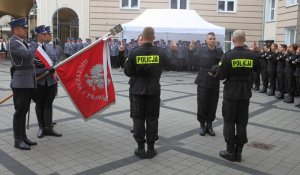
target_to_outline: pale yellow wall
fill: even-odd
[[[284,0],[279,0],[278,5],[278,13],[276,29],[277,29],[276,34],[276,41],[279,43],[284,43],[285,41],[285,27],[294,26],[299,25],[299,20],[297,20],[299,15],[299,8],[298,10],[299,5],[289,6],[291,7],[286,7],[286,1]],[[298,38],[299,36],[299,27],[298,29]],[[299,38],[298,41],[299,43]]]
[[[37,10],[37,25],[47,25],[52,26],[52,20],[53,16],[57,9],[64,8],[69,8],[73,10],[77,13],[79,20],[79,37],[82,38],[87,38],[91,35],[89,34],[90,28],[89,30],[90,15],[89,10],[90,12],[89,4],[90,0],[41,0],[37,0],[38,9]],[[56,5],[56,1],[58,5],[57,7]]]

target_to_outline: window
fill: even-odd
[[[218,0],[218,11],[221,12],[236,12],[236,6],[237,2],[236,1],[238,0]]]
[[[267,0],[266,9],[266,21],[274,21],[275,19],[275,9],[276,11],[275,4],[275,0]]]
[[[121,0],[121,8],[130,9],[138,9],[139,7],[139,0]]]
[[[296,27],[289,27],[285,29],[286,33],[285,43],[287,44],[291,44],[296,43]]]
[[[225,48],[225,52],[231,49],[232,49],[232,41],[231,43],[232,35],[234,30],[230,29],[226,29],[225,32],[225,42],[224,40]]]
[[[292,6],[297,4],[297,0],[286,0],[286,6]]]
[[[173,9],[187,9],[188,5],[188,0],[170,0],[170,8]]]

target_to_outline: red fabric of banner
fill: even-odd
[[[60,79],[61,82],[77,109],[82,115],[84,119],[90,119],[93,115],[107,107],[111,104],[115,102],[115,92],[111,74],[110,67],[106,63],[110,60],[106,57],[109,57],[109,53],[106,53],[105,44],[108,41],[101,41],[80,54],[56,69],[56,73]],[[106,69],[107,71],[107,92],[105,86],[105,81]]]

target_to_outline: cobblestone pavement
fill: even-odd
[[[156,145],[159,154],[152,159],[140,160],[133,155],[136,144],[130,132],[132,121],[129,116],[128,79],[121,70],[113,69],[113,75],[117,100],[115,104],[92,120],[84,123],[63,89],[60,85],[58,95],[54,102],[54,119],[58,124],[54,127],[64,135],[59,138],[47,136],[39,140],[36,135],[38,128],[34,110],[34,102],[31,106],[30,128],[27,132],[28,136],[38,142],[38,146],[33,146],[30,151],[22,151],[13,147],[12,119],[14,111],[12,99],[0,105],[0,175],[7,175],[15,174],[22,175],[36,174],[41,175],[65,175],[69,174],[84,175],[104,174],[109,175],[137,175],[141,174],[162,175],[174,174],[181,175],[204,174],[208,175],[217,174],[227,175],[250,174],[259,174],[298,175],[300,171],[300,109],[291,104],[287,104],[267,95],[254,92],[251,99],[248,132],[249,143],[243,150],[243,161],[239,163],[228,162],[219,157],[218,153],[226,147],[222,133],[223,127],[223,121],[221,113],[222,97],[222,85],[216,119],[213,124],[216,132],[216,137],[207,136],[203,137],[199,136],[198,131],[199,124],[196,119],[196,86],[194,80],[197,74],[185,72],[164,72],[161,79],[161,106],[159,122],[159,140]],[[9,69],[10,62],[0,62],[0,100],[11,94]],[[251,145],[260,146],[254,141],[271,146],[269,150],[252,147]],[[300,98],[296,97],[295,102],[299,102]]]

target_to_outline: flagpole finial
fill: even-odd
[[[110,30],[111,33],[110,34],[114,36],[123,31],[123,29],[121,25],[119,23],[118,25],[111,29]]]

